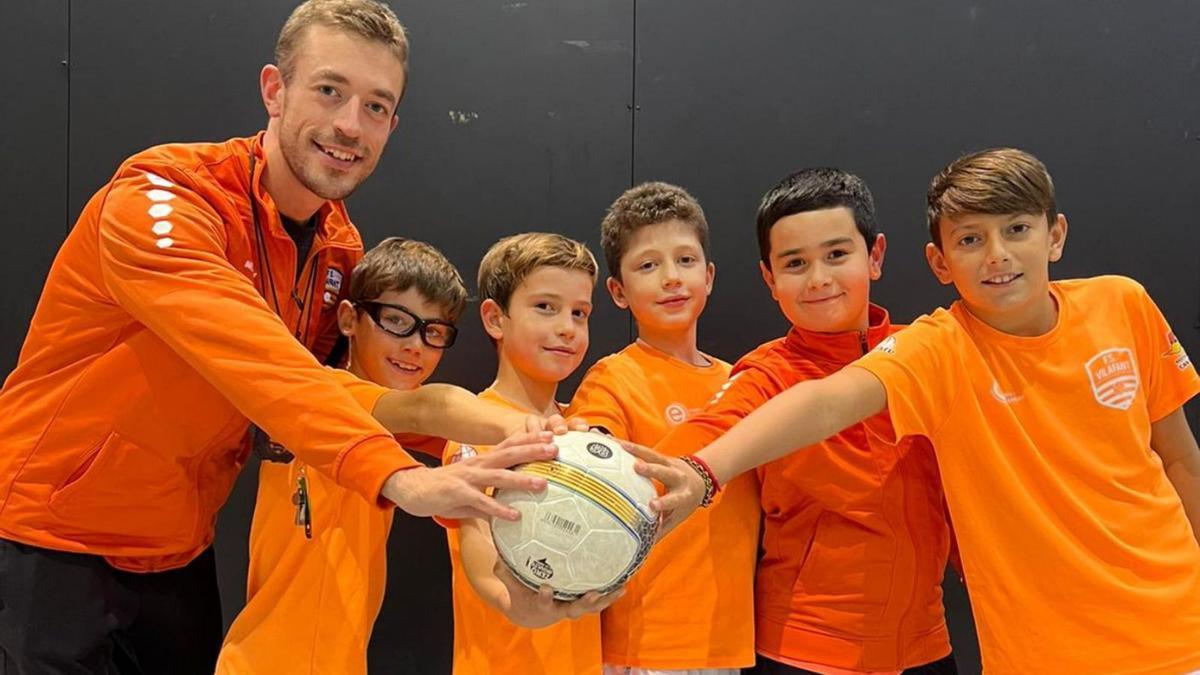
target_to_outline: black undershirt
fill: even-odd
[[[295,221],[281,214],[281,220],[285,229],[295,244],[297,250],[296,271],[296,283],[298,283],[305,263],[311,250],[315,235],[315,229],[317,218],[315,214],[304,222]]]

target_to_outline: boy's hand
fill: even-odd
[[[646,477],[659,482],[666,488],[666,492],[651,501],[650,507],[660,514],[661,520],[658,537],[660,539],[681,523],[694,511],[699,507],[706,491],[705,483],[698,473],[679,458],[667,457],[640,445],[622,440],[622,447],[639,459],[635,465],[635,471]]]
[[[508,593],[509,603],[505,614],[514,624],[527,628],[535,629],[551,625],[565,619],[576,619],[590,613],[597,613],[608,607],[625,593],[623,588],[604,595],[592,591],[575,601],[567,602],[555,600],[550,587],[544,584],[537,592],[529,588],[513,576],[507,565],[497,558],[494,573],[498,580],[502,582]]]
[[[552,444],[552,433],[548,431],[524,432],[512,435],[492,451],[445,466],[431,469],[423,467],[399,471],[391,475],[384,484],[382,496],[414,516],[439,516],[449,518],[499,518],[512,521],[519,520],[519,513],[514,509],[503,506],[485,493],[486,488],[516,489],[537,492],[545,489],[545,479],[509,471],[508,467],[555,457],[558,449]]]
[[[585,419],[578,417],[572,417],[566,420],[560,415],[553,415],[545,418],[530,413],[523,418],[523,431],[530,432],[549,431],[556,435],[564,434],[568,431],[586,431],[590,428]]]

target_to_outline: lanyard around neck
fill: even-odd
[[[276,287],[269,254],[266,248],[266,239],[259,213],[259,204],[254,192],[253,184],[256,165],[256,157],[253,150],[249,153],[249,181],[248,194],[256,243],[256,250],[260,273],[266,279],[257,287],[261,294],[269,298],[277,316],[283,318]],[[304,318],[304,309],[311,297],[316,265],[314,264],[310,270],[305,297],[301,298],[292,288],[291,296],[300,311],[300,325],[297,329],[297,338],[300,339],[305,331],[300,328],[306,328]],[[297,260],[299,266],[305,262]]]

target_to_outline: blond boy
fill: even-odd
[[[592,255],[583,244],[555,234],[529,233],[503,238],[490,249],[481,261],[478,278],[481,316],[485,330],[497,348],[498,362],[496,380],[478,396],[484,400],[528,414],[558,414],[562,408],[555,398],[558,384],[579,366],[588,348],[588,321],[597,266]],[[472,519],[447,527],[453,571],[454,675],[521,675],[529,673],[596,675],[601,672],[599,618],[595,614],[618,596],[601,597],[593,593],[574,603],[555,602],[546,587],[537,593],[525,587],[499,565],[487,521]],[[489,448],[447,444],[445,462],[449,464],[489,452]]]

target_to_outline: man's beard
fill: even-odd
[[[370,168],[355,181],[352,172],[348,172],[339,178],[332,178],[318,163],[316,158],[309,159],[306,155],[306,145],[313,143],[311,139],[301,138],[296,134],[289,134],[285,127],[280,135],[280,143],[281,153],[291,172],[304,187],[314,194],[326,200],[341,200],[350,196],[371,173]],[[352,148],[363,155],[357,162],[366,164],[368,158],[355,141],[337,138],[335,143],[343,147]]]

